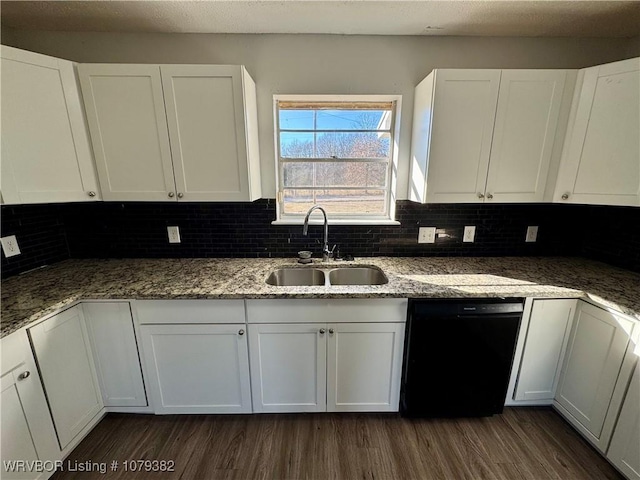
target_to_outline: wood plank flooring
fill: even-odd
[[[117,471],[99,472],[57,472],[52,478],[56,480],[79,479],[244,479],[489,479],[618,479],[623,478],[556,413],[548,408],[505,408],[504,414],[491,417],[471,419],[405,419],[393,414],[205,415],[164,416],[110,414],[85,438],[64,463],[64,467],[85,462],[120,462]],[[160,473],[124,471],[122,461],[138,459],[175,461],[175,471]]]

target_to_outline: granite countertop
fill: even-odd
[[[587,296],[604,305],[640,319],[640,274],[579,258],[523,257],[452,258],[448,257],[367,257],[351,262],[335,262],[325,263],[315,260],[313,266],[323,268],[367,265],[380,267],[390,279],[388,284],[376,286],[349,286],[277,287],[266,284],[265,279],[272,270],[284,266],[309,267],[297,264],[294,259],[137,259],[97,260],[68,260],[45,268],[2,281],[0,337],[5,336],[41,318],[81,299],[144,299],[291,298],[361,298],[390,297],[436,298],[485,297],[549,297],[566,298]]]

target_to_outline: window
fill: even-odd
[[[318,96],[276,96],[275,101],[278,213],[277,221],[284,223],[300,223],[311,206],[318,204],[326,210],[331,223],[389,223],[393,221],[395,200],[393,184],[396,153],[396,117],[400,97],[378,96],[342,96],[338,97]]]

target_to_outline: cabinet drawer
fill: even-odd
[[[408,299],[270,299],[268,300],[246,300],[248,323],[306,323],[313,322],[330,323],[389,322],[406,322]]]
[[[137,317],[140,324],[195,324],[199,323],[214,324],[232,324],[245,323],[244,300],[145,300],[133,302],[133,305],[137,313]]]

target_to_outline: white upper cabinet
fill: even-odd
[[[257,118],[251,126],[246,123],[254,120],[251,116],[255,110],[255,101],[252,109],[246,109],[251,97],[247,93],[255,92],[255,85],[242,66],[187,65],[161,66],[162,80],[165,98],[177,193],[180,200],[195,201],[234,201],[253,200],[260,197],[259,159],[256,139],[250,136],[257,124]]]
[[[81,64],[78,68],[101,187],[104,200],[147,201],[156,201],[175,198],[175,186],[159,66],[153,65]]]
[[[439,202],[482,202],[484,194],[489,161],[494,121],[500,81],[500,70],[435,70],[418,85],[415,92],[411,166],[410,199],[424,203]]]
[[[259,170],[255,84],[244,68],[239,66],[82,64],[79,68],[80,77],[99,176],[105,200],[177,201],[238,201],[255,200],[261,196]]]
[[[79,91],[72,62],[9,47],[3,45],[0,49],[1,57],[2,171],[2,196],[5,203],[11,204],[92,201],[100,199],[90,145],[82,109]]]
[[[563,70],[503,70],[501,79],[485,195],[487,201],[504,202],[539,202],[543,200],[556,132],[567,72]]]
[[[554,200],[560,202],[619,205],[640,205],[640,57],[585,69],[580,71],[562,157],[561,165],[555,191]]]
[[[565,89],[567,70],[435,70],[416,87],[411,162],[410,199],[421,203],[456,202],[467,203],[492,202],[538,202],[543,200]]]

